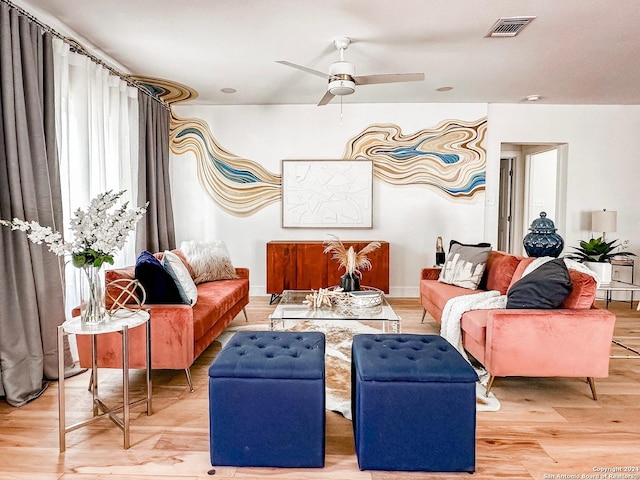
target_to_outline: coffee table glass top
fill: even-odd
[[[381,304],[371,307],[344,308],[336,305],[330,307],[324,306],[316,309],[310,308],[303,302],[307,295],[314,293],[310,290],[285,290],[282,294],[279,303],[270,318],[271,329],[276,321],[295,320],[346,320],[391,322],[393,332],[400,332],[400,319],[389,304],[385,297],[381,294]]]
[[[600,284],[597,288],[598,290],[607,291],[640,291],[640,285],[619,281],[612,281],[607,284]]]

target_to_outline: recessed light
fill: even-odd
[[[453,90],[453,87],[449,86],[444,86],[436,89],[436,90],[440,92],[444,92]]]
[[[536,94],[532,95],[528,95],[527,97],[524,98],[528,101],[531,102],[539,101],[542,97],[539,95],[535,95]]]
[[[227,87],[226,88],[222,88],[220,91],[224,93],[231,94],[236,93],[236,89]]]

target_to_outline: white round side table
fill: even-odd
[[[58,389],[59,417],[59,440],[60,452],[64,452],[66,448],[66,434],[91,423],[106,416],[118,426],[124,432],[124,448],[128,449],[130,445],[130,407],[142,403],[146,403],[146,415],[152,415],[151,353],[151,325],[149,312],[145,310],[140,310],[133,312],[126,310],[118,310],[108,315],[103,323],[88,326],[82,323],[78,316],[57,327],[59,384]],[[64,362],[64,353],[63,342],[64,336],[69,334],[82,335],[91,335],[92,361],[91,382],[93,413],[93,418],[67,426],[65,417]],[[115,408],[108,407],[98,396],[98,371],[96,349],[96,337],[100,334],[119,332],[122,336],[122,353],[123,399],[122,406]],[[129,397],[129,345],[128,333],[129,329],[138,327],[146,324],[146,381],[147,393],[146,397],[132,402]],[[118,415],[122,410],[122,419]]]

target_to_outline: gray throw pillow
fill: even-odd
[[[543,264],[519,280],[510,287],[507,293],[507,309],[554,309],[561,308],[565,300],[570,294],[572,290],[572,284],[568,270],[563,259],[554,259]]]
[[[167,271],[174,281],[178,290],[183,303],[193,306],[197,300],[197,288],[187,268],[182,261],[179,256],[165,249],[161,263],[164,269]]]
[[[491,249],[491,245],[487,243],[483,243],[472,245],[465,244],[452,240],[450,246],[449,254],[439,276],[439,281],[469,289],[477,289],[482,278]]]

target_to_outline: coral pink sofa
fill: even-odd
[[[589,275],[569,268],[573,290],[560,309],[549,310],[511,309],[473,310],[465,312],[461,318],[462,339],[465,350],[483,365],[490,375],[487,392],[491,389],[495,377],[510,376],[555,377],[587,377],[593,397],[597,399],[594,378],[608,376],[611,344],[616,316],[606,310],[595,307],[596,281]],[[491,251],[481,285],[483,290],[497,290],[506,295],[510,286],[520,279],[525,268],[534,259],[521,257],[498,251]],[[421,270],[420,294],[424,317],[427,311],[439,324],[446,301],[455,296],[476,293],[481,290],[471,290],[437,281],[440,271],[436,268],[425,268]]]
[[[241,311],[246,316],[245,306],[249,303],[249,268],[236,268],[238,279],[220,280],[197,284],[198,298],[194,306],[182,304],[150,304],[144,306],[150,310],[152,369],[184,369],[190,389],[193,390],[190,372],[190,367],[197,358],[224,330]],[[122,346],[121,338],[118,333],[97,335],[97,367],[110,368],[121,368],[122,364],[121,354]],[[145,328],[132,329],[129,335],[130,368],[145,368]],[[90,336],[78,334],[77,339],[81,367],[91,368],[91,351]],[[106,284],[118,279],[134,279],[134,266],[128,266],[123,268],[106,270],[105,277]]]

